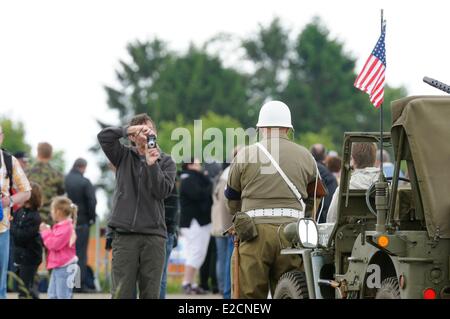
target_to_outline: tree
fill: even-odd
[[[237,139],[232,140],[229,138],[227,146],[227,130],[243,127],[240,122],[228,116],[224,116],[209,112],[199,118],[200,122],[186,122],[181,114],[177,116],[176,121],[172,121],[162,122],[158,134],[158,143],[163,150],[170,153],[174,150],[173,158],[179,162],[183,159],[196,155],[194,148],[196,141],[201,148],[202,152],[200,160],[204,161],[213,160],[221,162],[227,160],[233,146],[236,146]],[[184,153],[178,152],[181,146],[180,142],[184,144],[183,150],[187,152]],[[210,154],[213,156],[206,156]]]
[[[290,105],[296,131],[300,133],[307,132],[318,132],[325,127],[333,138],[334,143],[340,145],[345,131],[378,131],[378,111],[370,103],[366,95],[352,86],[356,77],[355,68],[355,59],[344,52],[343,44],[334,39],[330,39],[329,32],[322,24],[320,19],[316,18],[307,25],[297,38],[295,46],[295,54],[290,63],[290,72],[286,88],[283,94],[283,99]],[[390,105],[391,101],[407,94],[404,88],[392,88],[385,86],[385,105]],[[389,112],[385,112],[385,129],[389,128]]]
[[[186,53],[179,55],[168,51],[164,42],[156,39],[151,42],[130,44],[127,49],[132,61],[128,63],[121,61],[121,69],[116,72],[120,87],[116,89],[109,86],[105,87],[108,97],[108,106],[119,111],[120,118],[125,120],[135,114],[144,112],[150,114],[157,123],[174,120],[176,114],[182,113],[186,120],[193,120],[210,111],[223,115],[227,115],[244,120],[249,117],[248,112],[247,80],[244,75],[233,69],[224,67],[218,57],[208,55],[205,51],[192,45]]]
[[[2,147],[9,151],[9,152],[14,153],[19,151],[23,151],[29,153],[32,147],[26,142],[25,137],[25,131],[24,126],[22,122],[13,122],[12,120],[2,117],[4,118],[0,118],[0,124],[2,128],[4,135],[4,139]]]
[[[318,132],[305,132],[296,136],[294,140],[299,144],[309,149],[313,145],[317,143],[321,143],[325,146],[327,150],[334,150],[340,153],[341,149],[341,145],[336,145],[333,141],[333,137],[330,133],[327,128],[323,128]]]
[[[116,72],[118,83],[116,87],[105,86],[109,108],[119,111],[119,123],[125,124],[134,114],[146,112],[155,120],[159,132],[158,142],[169,154],[177,142],[172,140],[172,132],[178,128],[183,128],[191,135],[194,129],[194,120],[202,118],[204,130],[210,127],[218,127],[223,134],[226,127],[254,127],[260,106],[268,99],[279,99],[290,105],[297,141],[307,146],[316,143],[323,143],[329,148],[340,150],[344,131],[377,131],[379,111],[370,105],[368,97],[352,86],[355,79],[355,59],[344,50],[344,45],[331,37],[327,28],[323,26],[319,18],[314,18],[292,41],[289,32],[276,17],[268,26],[260,26],[256,32],[241,42],[245,58],[253,67],[245,72],[235,67],[225,67],[219,54],[208,53],[207,46],[213,42],[217,45],[231,37],[220,34],[200,47],[191,45],[186,52],[172,52],[165,42],[159,39],[145,42],[136,41],[128,45],[128,62],[120,61],[120,67]],[[406,95],[405,88],[385,87],[385,105],[389,105],[390,101]],[[100,183],[104,185],[111,185],[111,174],[103,156],[102,169],[105,174]],[[386,130],[390,125],[390,115],[386,110],[384,120]],[[196,139],[190,135],[191,148]],[[201,137],[203,146],[209,144]],[[226,144],[217,149],[227,148]],[[94,149],[99,150],[98,144]]]
[[[31,153],[31,146],[26,142],[25,137],[25,131],[23,123],[21,121],[15,122],[9,119],[5,118],[0,118],[0,124],[3,130],[5,137],[2,147],[12,153],[21,151],[27,153],[30,160],[30,164],[33,164],[36,160]],[[65,169],[64,150],[57,150],[53,152],[53,157],[51,161],[52,166],[62,173],[64,173]]]
[[[168,51],[165,43],[157,38],[150,42],[144,42],[136,41],[127,45],[127,51],[131,60],[127,63],[123,61],[119,61],[121,68],[115,72],[120,87],[116,89],[110,86],[105,86],[106,93],[108,98],[107,102],[109,107],[118,111],[120,119],[124,119],[138,113],[153,111],[158,95],[152,88],[160,76],[163,71],[168,65],[173,57],[172,53]],[[152,114],[155,120],[159,120],[158,114]]]
[[[288,59],[290,50],[289,31],[282,26],[279,18],[275,18],[268,27],[260,25],[258,31],[248,39],[242,40],[242,47],[244,48],[246,58],[253,63],[255,70],[249,77],[252,91],[252,96],[259,104],[263,103],[265,99],[280,99],[284,86],[283,75],[288,68]]]

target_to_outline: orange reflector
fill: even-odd
[[[389,238],[386,236],[383,235],[379,237],[377,241],[379,246],[384,248],[388,246],[389,244]]]
[[[435,290],[431,288],[428,288],[423,291],[423,298],[426,299],[436,299],[436,294]]]

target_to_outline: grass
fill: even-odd
[[[167,285],[167,289],[166,287],[167,294],[178,294],[182,293],[182,276],[168,276]]]
[[[182,291],[182,276],[176,275],[169,275],[167,281],[167,294],[180,294]],[[101,289],[101,292],[106,293],[110,293],[111,290],[110,279],[105,278],[105,274],[100,272],[99,281]]]
[[[166,289],[168,294],[178,294],[182,293],[182,274],[169,274],[167,280],[167,285]],[[110,293],[111,289],[111,282],[110,278],[106,278],[104,270],[99,275],[98,282],[99,280],[100,288],[102,293]],[[15,279],[18,283],[19,289],[24,290],[24,286],[22,280],[14,273],[10,272],[8,284],[8,288],[13,288],[13,282]],[[42,279],[44,275],[40,274],[40,278]]]

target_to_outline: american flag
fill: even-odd
[[[385,75],[386,63],[385,40],[385,34],[386,28],[384,24],[382,32],[375,47],[366,62],[363,68],[357,77],[354,83],[355,87],[369,94],[370,101],[377,109],[383,103],[384,97],[384,91]]]

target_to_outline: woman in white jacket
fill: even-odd
[[[352,147],[351,164],[354,170],[352,172],[349,184],[349,189],[368,189],[372,184],[378,180],[380,171],[379,168],[375,168],[377,146],[373,143],[353,143]],[[337,218],[339,187],[337,187],[332,199],[328,212],[327,219],[327,223],[335,223]]]

